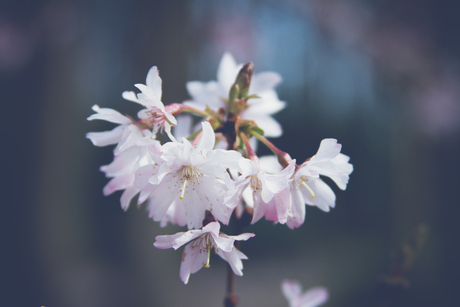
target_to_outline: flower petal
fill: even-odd
[[[243,274],[242,270],[243,268],[242,259],[247,259],[247,256],[234,247],[231,252],[225,252],[221,250],[219,250],[216,252],[220,257],[226,261],[227,261],[235,275],[242,276]]]
[[[223,89],[228,91],[234,82],[235,82],[237,74],[239,69],[237,69],[237,64],[233,57],[230,53],[226,52],[223,56],[220,62],[218,69],[217,75],[217,79],[219,83],[223,88]]]
[[[199,247],[193,247],[192,242],[191,244],[186,245],[183,252],[182,261],[180,269],[180,277],[184,284],[187,284],[189,279],[190,275],[191,274],[195,273],[203,267],[206,262],[207,253],[201,252]]]
[[[162,91],[162,81],[159,75],[159,71],[156,66],[153,66],[149,71],[146,78],[146,85],[152,89],[156,98],[161,101]]]
[[[299,307],[314,307],[319,306],[326,302],[327,301],[329,296],[328,293],[327,289],[321,287],[317,287],[309,290],[301,296],[299,303],[300,303]]]
[[[275,72],[267,71],[268,72],[263,72],[254,74],[252,78],[251,83],[250,94],[259,94],[265,91],[270,90],[271,90],[278,85],[278,84],[282,82],[282,78],[279,74]]]
[[[109,145],[117,144],[120,140],[123,132],[126,127],[127,126],[121,125],[114,128],[114,129],[110,131],[98,132],[90,132],[86,134],[86,137],[92,141],[93,145],[101,147]]]
[[[125,116],[124,116],[117,111],[114,110],[109,108],[101,108],[97,105],[95,105],[91,108],[97,113],[92,115],[87,118],[89,121],[98,119],[99,120],[103,120],[118,124],[131,124],[132,120]]]

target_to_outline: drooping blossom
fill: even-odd
[[[248,95],[255,94],[261,98],[248,99],[248,108],[243,111],[240,116],[244,119],[250,120],[254,120],[259,127],[264,130],[266,137],[278,137],[282,135],[282,129],[279,123],[270,116],[285,108],[285,103],[280,101],[274,88],[280,83],[282,79],[280,75],[274,72],[261,72],[253,74]],[[225,53],[220,62],[217,74],[217,81],[210,81],[206,83],[197,81],[188,82],[186,86],[192,100],[186,101],[184,103],[199,109],[203,109],[207,106],[214,110],[227,107],[225,101],[228,97],[231,86],[234,84],[239,71],[243,65],[238,65],[230,53]]]
[[[282,224],[286,223],[289,214],[290,204],[289,193],[288,188],[290,179],[294,173],[295,165],[295,159],[283,170],[275,174],[268,174],[261,170],[258,164],[250,160],[246,159],[240,161],[242,172],[239,180],[236,185],[235,189],[226,198],[226,202],[235,206],[239,200],[239,196],[242,195],[246,204],[254,209],[251,223],[253,224],[259,220],[262,216],[271,221],[278,222]]]
[[[328,293],[327,289],[321,287],[317,287],[310,289],[302,294],[302,288],[300,284],[296,281],[290,280],[283,280],[282,283],[281,288],[284,295],[288,301],[290,307],[316,307],[321,305],[325,303],[328,299]]]
[[[183,202],[176,208],[184,208],[188,229],[201,227],[206,211],[210,211],[214,217],[227,225],[233,208],[224,204],[224,194],[235,186],[227,170],[240,171],[239,160],[244,159],[239,152],[218,149],[214,149],[215,135],[209,122],[202,122],[203,132],[201,138],[195,146],[183,137],[182,142],[168,142],[162,146],[162,157],[163,162],[157,165],[147,165],[138,169],[136,173],[135,185],[141,190],[138,202],[142,202],[151,197],[149,206],[150,216],[156,221],[162,220],[170,207],[175,202]]]
[[[97,105],[95,105],[91,108],[96,112],[87,118],[88,121],[97,120],[103,120],[114,123],[119,125],[110,131],[96,132],[90,132],[85,135],[96,146],[102,147],[104,146],[117,144],[114,154],[118,154],[134,144],[133,143],[139,138],[143,137],[143,129],[138,126],[133,120],[121,114],[117,111],[109,108],[101,108]]]
[[[145,124],[153,129],[153,134],[156,134],[160,130],[165,131],[171,140],[176,140],[171,133],[171,127],[177,124],[175,117],[167,110],[161,100],[162,92],[162,81],[159,75],[159,71],[155,65],[149,71],[146,78],[146,85],[142,84],[134,84],[142,92],[136,95],[133,91],[126,91],[122,94],[124,99],[132,101],[142,105],[146,108],[138,112],[138,116],[143,122]]]
[[[115,155],[112,164],[101,166],[100,170],[104,172],[108,178],[112,178],[104,188],[103,192],[105,196],[109,195],[118,190],[124,190],[120,199],[122,208],[126,211],[133,197],[139,193],[140,189],[134,186],[135,175],[135,171],[142,166],[154,164],[160,162],[161,147],[160,143],[152,138],[150,131],[146,130],[144,132],[145,136],[137,140],[136,144],[128,149],[117,155]]]
[[[189,242],[184,249],[180,271],[180,278],[187,285],[190,275],[200,270],[203,266],[210,267],[210,254],[212,250],[223,259],[228,262],[234,273],[239,276],[243,275],[242,270],[243,268],[242,259],[247,259],[247,257],[233,245],[235,241],[245,241],[254,236],[254,233],[245,233],[235,236],[228,236],[220,232],[220,226],[219,222],[212,222],[200,229],[195,229],[185,232],[181,232],[174,235],[169,235],[157,236],[154,246],[161,249],[173,248],[176,250],[183,245]]]
[[[336,196],[332,190],[320,177],[320,175],[331,178],[337,185],[340,189],[345,190],[349,179],[349,176],[353,170],[353,165],[348,163],[349,157],[340,153],[342,145],[338,144],[336,139],[324,139],[321,143],[317,153],[312,157],[297,167],[290,185],[291,205],[291,211],[292,215],[288,217],[287,224],[291,229],[298,227],[303,224],[305,217],[305,204],[312,206],[316,206],[326,212],[335,206]]]
[[[124,190],[120,200],[123,209],[127,210],[131,200],[140,190],[133,186],[134,180],[134,172],[138,167],[155,162],[148,153],[148,146],[156,147],[160,146],[158,141],[154,140],[154,136],[150,130],[146,129],[140,124],[112,109],[108,108],[100,108],[97,104],[91,108],[97,113],[88,117],[88,120],[105,120],[119,125],[110,131],[87,133],[86,137],[90,139],[95,146],[104,146],[118,144],[114,150],[114,160],[109,165],[105,165],[100,168],[106,175],[107,177],[112,178],[103,190],[104,195],[109,195],[114,192],[120,190]]]

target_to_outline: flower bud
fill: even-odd
[[[237,77],[235,83],[239,88],[239,91],[238,98],[245,98],[248,94],[252,76],[253,72],[253,65],[250,61],[243,66],[239,72]]]

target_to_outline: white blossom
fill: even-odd
[[[248,108],[242,112],[241,117],[248,120],[254,120],[259,127],[264,130],[264,135],[268,137],[278,137],[282,135],[282,129],[279,123],[270,116],[285,108],[285,103],[279,100],[277,93],[274,89],[282,80],[281,76],[274,72],[261,72],[253,74],[248,95],[255,94],[261,98],[248,99]],[[207,106],[215,110],[227,107],[225,101],[228,97],[231,86],[234,84],[239,71],[242,67],[242,64],[238,65],[230,53],[225,53],[220,62],[217,74],[217,81],[210,81],[206,83],[197,81],[188,82],[186,86],[189,93],[192,99],[183,103],[202,110]]]
[[[184,138],[181,143],[177,142],[168,142],[162,146],[163,153],[162,158],[163,162],[158,165],[147,165],[137,170],[135,184],[141,191],[139,198],[140,203],[150,197],[149,206],[150,216],[156,221],[162,220],[174,203],[175,209],[182,208],[189,228],[200,228],[207,209],[220,221],[227,225],[233,208],[223,204],[225,192],[234,187],[234,182],[230,177],[227,168],[236,171],[240,170],[239,162],[242,158],[240,152],[214,149],[215,135],[211,125],[207,122],[202,122],[203,132],[201,139],[196,145],[192,145],[189,141]],[[175,204],[177,201],[182,204]]]
[[[234,247],[234,241],[245,241],[254,236],[252,233],[245,233],[235,236],[228,236],[220,232],[220,226],[219,222],[212,222],[200,229],[195,229],[185,232],[181,232],[174,235],[157,236],[154,246],[161,249],[173,248],[176,250],[186,243],[191,242],[184,247],[180,271],[180,278],[187,285],[191,273],[195,273],[204,266],[209,268],[210,264],[210,253],[212,249],[223,259],[228,262],[234,273],[239,276],[243,275],[242,270],[243,268],[242,259],[247,259],[246,255]]]
[[[334,139],[324,139],[321,143],[317,153],[301,165],[297,167],[290,185],[291,205],[291,209],[292,215],[288,217],[287,225],[291,228],[296,228],[303,224],[305,217],[305,204],[317,207],[326,212],[335,207],[336,196],[332,190],[319,176],[322,175],[331,178],[337,185],[340,189],[345,190],[349,179],[349,175],[353,170],[352,164],[348,163],[349,157],[340,153],[341,149],[341,145]]]
[[[302,294],[302,288],[300,284],[296,281],[288,280],[283,280],[281,287],[284,295],[289,303],[289,307],[315,307],[319,306],[323,304],[327,301],[329,296],[327,289],[321,287],[317,287],[310,289]]]

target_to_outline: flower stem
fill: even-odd
[[[203,134],[203,132],[201,129],[200,132],[197,134],[192,143],[193,146],[196,145],[201,138]]]
[[[204,111],[199,110],[195,108],[185,105],[182,104],[181,107],[181,111],[183,111],[191,113],[200,115],[206,118],[207,117],[210,115]]]
[[[235,282],[236,280],[235,275],[230,265],[227,263],[227,288],[226,286],[227,293],[224,302],[224,307],[234,307],[238,305],[239,299],[235,292]],[[244,230],[250,223],[252,219],[252,212],[248,212],[248,210],[245,210],[240,218],[237,218],[236,214],[234,211],[231,217],[232,222],[233,234],[241,234]],[[240,250],[240,241],[235,241],[234,245],[236,249]]]
[[[258,158],[256,154],[254,152],[245,134],[246,133],[240,133],[240,136],[244,143],[246,147],[248,155],[248,158],[253,161],[258,165]]]
[[[227,294],[224,301],[224,306],[227,307],[235,307],[238,303],[239,299],[237,295],[234,292],[235,279],[235,275],[230,265],[228,263],[227,265]]]
[[[249,130],[250,134],[255,137],[265,145],[277,156],[278,160],[278,161],[283,167],[284,168],[288,166],[290,161],[292,161],[292,159],[289,154],[280,150],[266,138],[255,131],[253,130]]]
[[[196,138],[198,135],[202,133],[202,129],[200,129],[198,130],[190,135],[191,136],[187,137],[187,141],[188,139],[189,141]]]

